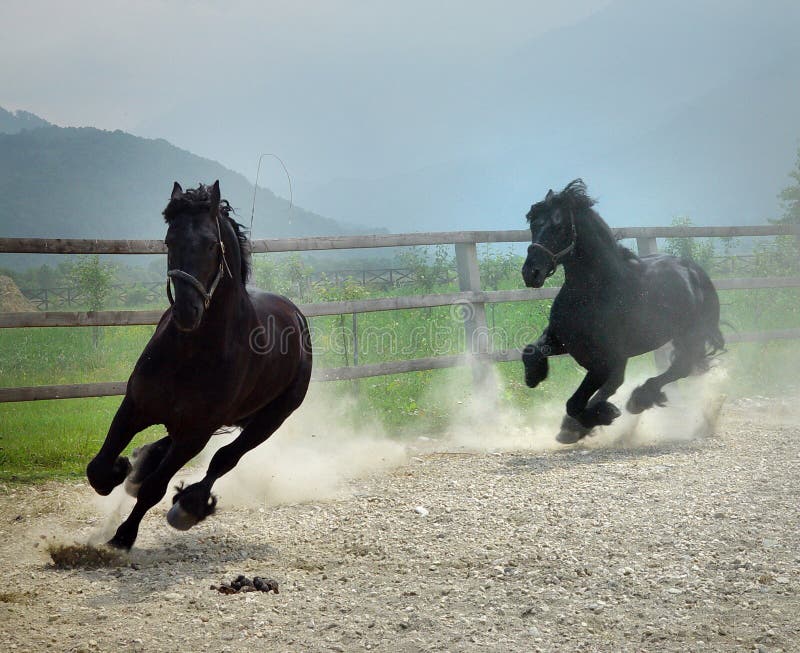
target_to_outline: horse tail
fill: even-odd
[[[704,352],[703,357],[696,367],[704,371],[710,367],[710,361],[719,354],[725,352],[725,339],[720,329],[720,305],[718,293],[708,274],[700,266],[694,265],[703,297],[701,311],[701,333],[704,339]]]

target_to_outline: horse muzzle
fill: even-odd
[[[522,276],[526,287],[533,288],[541,288],[548,276],[548,271],[537,267],[526,265],[522,269]]]
[[[180,301],[172,305],[172,319],[178,331],[185,333],[194,332],[200,325],[204,311],[200,302],[190,301]]]

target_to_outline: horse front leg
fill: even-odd
[[[179,440],[177,443],[173,440],[155,469],[143,479],[137,493],[137,500],[129,516],[118,528],[114,536],[108,543],[112,547],[128,550],[132,547],[137,537],[141,521],[146,513],[162,499],[166,493],[170,481],[176,473],[205,447],[211,436],[211,432],[203,436],[189,440]]]
[[[124,481],[131,470],[131,465],[128,458],[120,455],[136,434],[153,423],[144,419],[138,414],[132,401],[126,395],[116,413],[104,442],[100,450],[87,466],[86,474],[89,482],[96,492],[104,496],[110,494],[113,489]]]
[[[615,419],[621,415],[621,411],[612,403],[607,400],[615,394],[624,381],[627,359],[611,366],[608,378],[590,400],[585,408],[577,418],[585,426],[610,425]]]
[[[528,387],[533,388],[546,379],[549,369],[547,357],[566,353],[565,348],[552,333],[548,325],[538,340],[534,343],[528,345],[523,349],[522,358],[525,371],[525,382]]]
[[[608,372],[596,370],[589,370],[578,388],[566,404],[566,414],[562,422],[560,431],[556,437],[557,441],[563,444],[572,444],[586,436],[597,424],[591,414],[591,410],[587,411],[587,406],[591,397],[608,379]]]

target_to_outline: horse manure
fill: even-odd
[[[254,577],[253,584],[256,590],[264,592],[273,592],[277,595],[279,592],[278,585],[277,581],[270,579],[264,579],[260,577]]]
[[[97,547],[85,544],[64,544],[50,543],[46,549],[53,562],[54,567],[60,569],[71,569],[80,568],[91,569],[118,565],[124,562],[124,558],[120,552],[107,547]]]
[[[226,595],[244,592],[253,592],[255,591],[279,593],[278,585],[277,581],[270,579],[266,579],[256,576],[252,580],[243,575],[239,575],[229,583],[223,583],[218,586],[211,584],[210,589],[215,590]]]

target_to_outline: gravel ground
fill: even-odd
[[[136,547],[121,565],[95,570],[55,570],[44,553],[47,533],[84,537],[97,525],[98,513],[85,482],[0,489],[0,638],[6,651],[236,651],[268,649],[282,651],[569,651],[800,651],[800,483],[800,429],[793,413],[772,402],[747,401],[725,407],[714,438],[656,446],[478,453],[416,449],[402,466],[351,482],[340,499],[265,508],[225,508],[188,534],[170,531],[158,506],[146,520]],[[240,574],[276,579],[280,594],[258,592],[224,595],[209,589]]]

